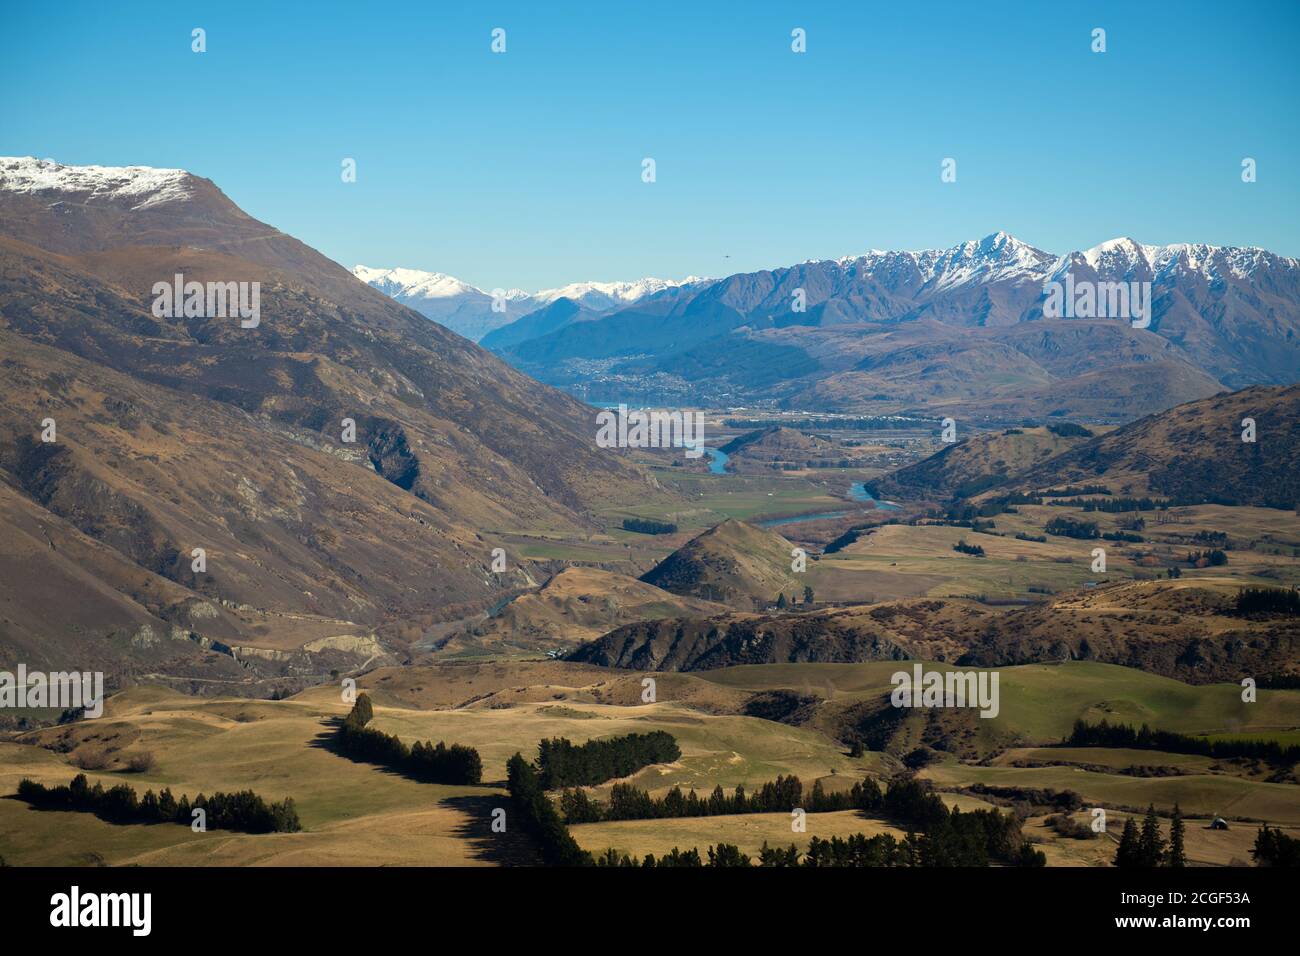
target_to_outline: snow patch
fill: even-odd
[[[184,170],[136,166],[117,167],[93,165],[83,166],[65,165],[52,160],[29,157],[0,157],[0,189],[25,194],[59,193],[80,195],[85,203],[120,200],[133,203],[131,210],[140,210],[170,202],[190,199],[193,195],[191,174]]]

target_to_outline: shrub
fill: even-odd
[[[82,748],[72,759],[73,764],[82,770],[101,770],[107,768],[111,761],[110,757],[105,749],[93,748]]]
[[[141,751],[131,756],[128,761],[127,766],[129,771],[135,773],[146,773],[152,771],[156,765],[156,760],[154,754],[149,751]]]

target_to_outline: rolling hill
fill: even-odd
[[[540,588],[515,597],[488,618],[471,626],[467,633],[455,634],[437,647],[441,654],[494,654],[523,653],[533,657],[543,650],[567,649],[593,639],[621,625],[667,617],[695,616],[721,613],[727,609],[720,604],[676,595],[629,576],[595,568],[568,567],[556,574]]]
[[[767,607],[783,592],[788,596],[802,595],[804,583],[791,569],[794,546],[780,535],[734,519],[730,519],[696,536],[641,577],[642,581],[677,595],[718,602],[737,607]]]

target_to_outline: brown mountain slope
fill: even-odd
[[[774,602],[781,593],[791,596],[803,594],[804,582],[791,570],[793,545],[778,534],[734,519],[730,519],[698,535],[642,576],[641,580],[675,594],[724,603],[736,607],[764,608]]]
[[[379,470],[433,503],[462,510],[494,503],[500,521],[581,524],[575,513],[602,499],[601,488],[614,495],[655,492],[640,473],[594,445],[594,416],[578,403],[509,369],[490,355],[349,277],[374,303],[359,303],[364,314],[325,298],[295,276],[215,253],[185,248],[132,248],[94,257],[95,274],[84,271],[78,258],[54,257],[14,240],[0,244],[0,315],[9,328],[146,380],[206,396],[338,445],[343,417],[357,421],[357,445],[366,447]],[[261,326],[244,330],[234,319],[159,319],[149,314],[151,284],[178,272],[195,281],[261,281]]]
[[[885,493],[915,497],[938,496],[970,496],[991,486],[1004,483],[1008,475],[1017,475],[1088,440],[1093,434],[1072,434],[1073,429],[1058,427],[1059,434],[1048,427],[1028,427],[980,434],[964,439],[917,463],[898,469],[877,482],[879,488]]]
[[[141,627],[250,652],[240,660],[263,673],[320,673],[299,659],[304,647],[324,659],[344,647],[356,664],[379,653],[370,636],[416,615],[435,619],[456,607],[482,607],[527,582],[514,555],[501,575],[488,570],[496,532],[536,530],[561,534],[592,526],[588,506],[668,495],[622,456],[596,448],[594,412],[569,397],[525,377],[471,344],[378,293],[302,243],[251,219],[203,179],[184,178],[189,193],[141,203],[59,192],[35,196],[7,191],[0,175],[0,481],[7,486],[0,535],[34,541],[31,525],[56,528],[89,556],[95,541],[109,556],[93,560],[31,545],[9,588],[0,633],[0,662],[40,653],[61,666],[79,666],[88,642]],[[244,329],[236,318],[154,316],[152,286],[181,272],[189,281],[261,282],[261,322]],[[82,621],[28,600],[41,579],[84,583],[103,611]],[[131,645],[117,653],[123,675],[141,663]],[[207,549],[207,572],[192,573],[190,551]],[[40,442],[41,421],[57,421],[57,442]],[[195,620],[187,609],[200,602],[223,610]],[[356,443],[342,441],[342,419],[356,420]],[[67,638],[65,621],[85,628],[80,641]]]
[[[1101,484],[1118,494],[1149,494],[1189,500],[1294,508],[1300,500],[1300,386],[1259,387],[1197,401],[1139,420],[1076,447],[1009,480],[1004,487],[1031,490],[1074,484]],[[1255,419],[1255,442],[1243,442],[1243,419]]]

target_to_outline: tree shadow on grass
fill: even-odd
[[[505,866],[540,866],[544,864],[537,846],[528,835],[511,826],[510,796],[503,792],[498,795],[492,794],[455,796],[439,801],[443,805],[462,812],[466,819],[454,830],[454,835],[469,844],[476,859]],[[343,718],[333,717],[326,720],[326,728],[312,740],[310,746],[324,750],[341,758],[371,767],[377,771],[420,783],[428,783],[401,770],[379,763],[354,757],[342,751],[336,743],[336,732]],[[492,832],[492,811],[498,808],[505,808],[507,829],[504,833]],[[485,782],[476,786],[504,786],[504,781]]]
[[[381,762],[350,754],[342,750],[338,745],[336,736],[338,728],[343,722],[343,718],[331,717],[325,720],[326,729],[314,737],[310,743],[311,747],[324,750],[340,758],[359,764],[371,767],[378,771],[417,783],[447,786],[483,786],[487,787],[500,786],[504,787],[506,781],[482,781],[476,784],[446,783],[438,783]]]
[[[543,860],[537,847],[530,837],[516,826],[511,826],[511,810],[509,797],[503,793],[499,795],[471,795],[448,798],[442,804],[465,813],[465,822],[454,831],[457,837],[466,841],[472,848],[475,858],[505,866],[543,866]],[[492,832],[492,813],[497,808],[505,808],[507,829],[504,833]]]

